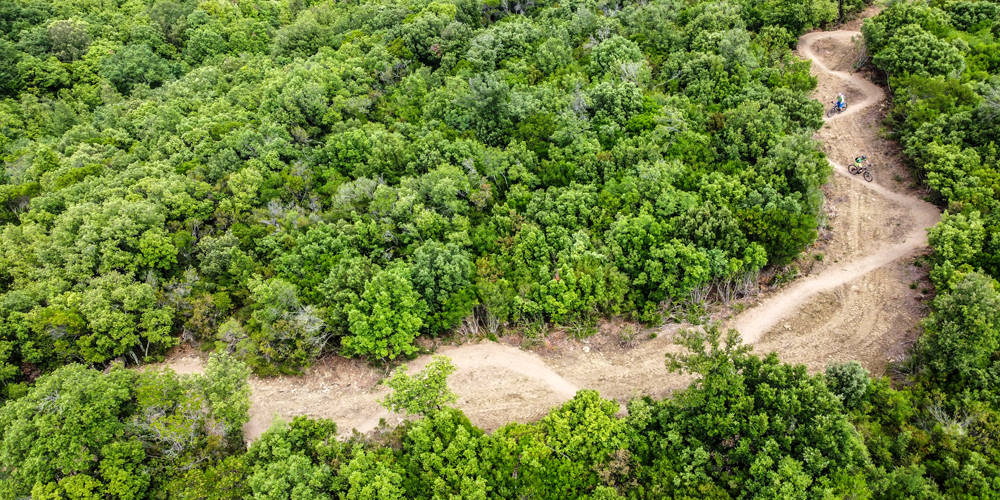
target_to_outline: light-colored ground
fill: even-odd
[[[894,191],[882,183],[895,181],[888,176],[902,175],[893,172],[890,145],[878,137],[877,122],[871,122],[870,110],[885,100],[885,95],[878,86],[854,74],[827,68],[812,46],[820,40],[827,48],[822,51],[833,55],[853,46],[851,39],[857,33],[846,31],[808,33],[799,40],[799,55],[812,60],[817,76],[825,77],[817,90],[820,95],[836,95],[836,89],[848,87],[848,110],[827,120],[819,134],[836,175],[850,180],[855,186],[844,186],[849,202],[846,220],[831,223],[846,225],[843,243],[830,257],[838,261],[818,273],[799,280],[778,294],[738,317],[733,325],[748,343],[754,343],[782,320],[821,293],[829,292],[902,258],[914,256],[927,247],[927,228],[936,224],[940,216],[937,207],[913,196]],[[877,179],[870,183],[846,170],[848,165],[859,155],[867,155]],[[831,58],[838,62],[846,59],[842,56]]]
[[[814,60],[813,73],[820,79],[816,98],[829,102],[839,89],[847,89],[850,110],[834,118],[818,133],[837,172],[825,188],[831,226],[811,254],[823,252],[823,261],[805,257],[801,263],[805,275],[788,286],[765,294],[730,321],[759,352],[777,351],[785,361],[805,364],[814,372],[830,362],[857,359],[875,373],[882,373],[888,360],[900,357],[915,335],[915,327],[923,312],[920,287],[911,290],[910,285],[923,279],[919,269],[910,265],[912,258],[926,247],[925,228],[935,224],[939,211],[904,190],[908,175],[899,163],[894,146],[878,138],[878,128],[885,106],[883,90],[848,71],[853,48],[850,32],[809,33],[800,40],[800,55]],[[690,382],[690,377],[666,372],[663,353],[679,349],[671,343],[677,325],[642,333],[633,345],[622,345],[618,332],[623,324],[611,322],[601,325],[601,333],[585,341],[568,340],[561,331],[550,335],[541,347],[529,352],[505,343],[467,341],[459,345],[438,345],[437,353],[451,357],[458,369],[448,382],[459,397],[458,405],[476,425],[490,431],[508,421],[533,421],[573,395],[578,388],[590,388],[621,402],[642,393],[661,398]],[[382,417],[392,425],[401,419],[384,411],[376,402],[387,390],[377,383],[387,373],[356,361],[329,356],[300,377],[252,378],[251,422],[244,428],[248,440],[256,439],[276,417],[288,419],[298,414],[335,420],[344,434],[355,428],[363,432],[373,429]],[[198,372],[203,367],[200,354],[188,348],[174,352],[166,363],[179,372]],[[875,166],[875,182],[866,183],[843,168],[855,154],[866,154]],[[410,363],[411,371],[428,363],[429,355]]]
[[[927,248],[926,228],[937,223],[941,214],[936,207],[918,198],[925,193],[909,190],[909,174],[900,161],[897,145],[880,137],[879,128],[888,106],[882,89],[849,70],[856,59],[853,39],[857,32],[813,32],[802,37],[797,48],[801,57],[813,60],[813,73],[819,79],[815,97],[826,103],[833,101],[837,92],[844,92],[850,105],[847,111],[828,119],[817,135],[836,173],[825,188],[831,237],[820,249],[824,259],[803,266],[808,274],[735,319],[732,324],[759,352],[778,351],[783,359],[819,369],[828,361],[859,359],[878,374],[888,360],[901,358],[916,335],[916,322],[925,314],[922,290],[929,287],[921,270],[908,264]],[[868,183],[845,168],[860,154],[869,157],[875,181]]]

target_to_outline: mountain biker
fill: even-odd
[[[846,102],[844,97],[842,93],[838,93],[836,103],[838,110],[842,110],[846,106]]]
[[[855,162],[856,168],[860,170],[861,167],[863,162],[867,161],[867,157],[863,155],[855,158]]]

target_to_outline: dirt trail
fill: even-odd
[[[852,102],[848,111],[827,121],[819,135],[838,174],[826,187],[828,212],[835,227],[823,248],[830,260],[812,263],[806,276],[769,296],[730,321],[759,352],[778,351],[786,362],[804,363],[814,372],[830,361],[857,359],[878,374],[921,316],[920,294],[909,285],[921,277],[901,260],[926,246],[925,228],[938,221],[938,209],[914,197],[886,187],[894,160],[898,177],[905,174],[889,147],[876,137],[879,117],[871,114],[885,98],[881,89],[857,76],[827,67],[850,57],[852,32],[819,32],[801,37],[799,55],[812,60],[823,97],[844,87]],[[676,324],[623,341],[620,323],[603,324],[601,333],[584,341],[569,340],[556,331],[534,352],[495,342],[467,342],[457,346],[437,345],[436,353],[451,357],[457,368],[448,383],[460,398],[457,404],[476,425],[490,431],[507,422],[535,420],[574,395],[578,387],[597,389],[603,397],[623,402],[637,395],[663,397],[689,383],[691,376],[666,373],[663,353],[680,349],[671,342]],[[372,430],[383,417],[391,424],[403,420],[381,408],[376,401],[388,391],[377,383],[386,373],[356,361],[329,356],[301,377],[252,378],[251,420],[244,429],[247,439],[254,440],[278,417],[287,419],[298,414],[336,420],[342,433]],[[880,160],[875,182],[869,184],[848,173],[844,165],[858,149],[879,152],[867,154]],[[174,353],[166,363],[180,373],[202,371],[201,355],[188,348]],[[830,151],[830,144],[846,139],[853,151]],[[424,355],[409,364],[411,370],[419,369],[431,359]]]
[[[899,259],[913,255],[927,246],[927,228],[936,224],[940,217],[940,212],[935,206],[917,198],[895,192],[876,182],[868,183],[859,176],[850,174],[845,165],[830,159],[836,173],[853,181],[904,207],[909,213],[914,223],[902,242],[892,244],[884,243],[872,249],[867,256],[825,270],[819,274],[798,280],[782,292],[770,298],[757,307],[738,316],[732,326],[738,330],[747,343],[754,343],[766,332],[819,293],[832,290]],[[800,38],[798,49],[801,57],[812,60],[814,66],[824,73],[842,81],[845,87],[853,85],[861,89],[864,100],[851,104],[847,110],[835,116],[824,118],[829,123],[849,122],[861,112],[884,99],[885,95],[880,87],[858,76],[847,72],[831,70],[813,51],[813,44],[819,40],[829,40],[850,41],[858,32],[836,31],[809,33]]]
[[[554,371],[538,356],[510,346],[493,343],[483,343],[481,344],[471,344],[440,350],[436,354],[448,356],[457,367],[458,371],[451,380],[451,386],[459,376],[464,379],[493,370],[508,371],[541,384],[555,397],[561,401],[570,400],[579,389]],[[355,427],[363,433],[376,427],[382,418],[390,419],[391,414],[382,407],[376,413],[358,423]],[[430,361],[430,356],[424,356],[407,365],[411,373],[421,369]]]

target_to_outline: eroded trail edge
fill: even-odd
[[[565,343],[556,354],[545,357],[507,345],[489,342],[440,347],[438,354],[450,357],[458,368],[448,382],[459,397],[458,405],[476,425],[490,431],[508,421],[530,421],[541,417],[553,406],[572,398],[579,387],[596,389],[605,397],[622,401],[641,393],[663,398],[671,390],[685,386],[691,377],[666,373],[663,352],[677,349],[670,340],[675,325],[663,328],[655,339],[643,341],[633,348],[588,348],[574,342]],[[252,378],[251,420],[244,429],[247,440],[255,440],[278,417],[287,419],[298,414],[335,420],[343,435],[354,429],[364,432],[374,429],[383,417],[391,424],[399,419],[379,406],[378,401],[388,390],[375,382],[385,374],[362,363],[349,360],[339,360],[332,364],[323,362],[303,377]],[[887,243],[870,242],[860,256],[797,281],[763,300],[760,304],[735,317],[730,326],[738,328],[747,343],[758,343],[771,328],[822,297],[823,292],[828,292],[923,249],[927,242],[925,229],[937,223],[939,212],[933,205],[889,189],[877,182],[868,183],[848,173],[845,166],[831,160],[835,172],[903,208],[913,222],[906,234]],[[822,83],[832,78],[857,87],[864,98],[852,103],[849,110],[828,120],[833,127],[864,119],[862,111],[884,100],[881,88],[851,73],[831,70],[813,51],[814,42],[830,39],[848,40],[858,32],[837,31],[806,34],[799,41],[800,56],[812,60]],[[180,374],[204,370],[200,358],[189,351],[186,355],[172,357],[167,363]],[[407,364],[415,371],[429,362],[431,356],[423,356]]]

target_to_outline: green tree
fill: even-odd
[[[912,24],[901,27],[889,40],[884,49],[880,50],[873,58],[873,62],[880,67],[893,74],[909,73],[924,76],[937,75],[944,75],[964,69],[965,61],[961,51],[953,45],[924,30],[919,25]]]
[[[952,290],[946,291],[935,298],[933,310],[923,323],[926,332],[919,342],[921,356],[925,359],[933,377],[943,386],[957,390],[968,389],[992,392],[991,388],[999,368],[993,358],[996,352],[1000,350],[1000,320],[996,313],[1000,307],[1000,292],[995,280],[977,273],[965,274]]]
[[[445,407],[416,422],[407,430],[399,463],[405,471],[404,487],[410,498],[431,499],[455,499],[486,500],[491,491],[486,478],[490,463],[483,454],[489,439],[481,430],[473,426],[460,410]]]
[[[339,256],[339,260],[330,270],[328,275],[318,288],[323,295],[323,303],[327,305],[326,314],[330,326],[338,335],[346,335],[350,334],[349,312],[357,304],[364,292],[367,283],[371,281],[373,275],[381,270],[380,266],[374,264],[370,258],[356,254],[348,250]]]
[[[406,498],[402,489],[403,471],[392,455],[386,451],[367,451],[357,446],[354,451],[351,460],[343,465],[339,471],[340,476],[346,481],[346,492],[341,496],[346,500],[399,500]]]
[[[659,302],[675,299],[684,299],[693,289],[710,280],[710,269],[707,255],[693,246],[675,238],[669,238],[670,227],[664,223],[659,222],[650,214],[642,213],[635,217],[621,217],[613,223],[605,238],[618,268],[630,278],[633,291],[631,295],[644,320],[650,320]]]
[[[405,364],[397,368],[385,384],[394,391],[379,402],[381,405],[393,412],[405,412],[409,414],[431,415],[441,410],[447,405],[457,402],[457,395],[447,387],[447,377],[457,369],[449,358],[442,356],[434,356],[431,362],[427,364],[423,370],[412,377],[406,374],[407,369]]]
[[[401,354],[408,356],[416,352],[418,348],[412,344],[426,318],[426,305],[412,286],[408,268],[397,265],[377,272],[367,284],[358,302],[350,306],[348,313],[351,334],[342,340],[342,353],[349,356],[360,355],[376,360],[394,359]]]
[[[679,463],[690,463],[691,473],[677,479],[682,484],[703,475],[736,495],[746,492],[765,497],[808,498],[823,491],[834,476],[861,472],[868,464],[867,451],[857,432],[848,420],[839,398],[828,389],[821,375],[809,376],[804,366],[782,365],[773,353],[762,359],[750,353],[750,347],[741,344],[737,331],[731,330],[724,336],[716,324],[701,330],[685,330],[678,343],[688,348],[689,354],[667,354],[667,366],[672,371],[682,370],[700,376],[688,389],[663,402],[657,414],[654,446],[666,446]],[[708,456],[715,456],[729,465],[727,473],[710,465]],[[670,435],[681,438],[672,441]]]
[[[762,105],[760,102],[748,101],[726,112],[724,117],[725,127],[720,131],[718,137],[720,150],[725,152],[731,159],[740,159],[751,162],[755,162],[759,159],[766,157],[771,150],[776,146],[786,125],[784,116],[775,104]]]
[[[314,307],[301,303],[295,286],[279,278],[264,280],[253,278],[250,284],[251,295],[255,304],[246,334],[241,336],[238,328],[233,328],[226,337],[220,328],[220,339],[247,359],[256,370],[262,373],[288,372],[297,373],[312,363],[322,352],[329,338],[325,324]]]
[[[5,40],[0,40],[0,95],[9,96],[14,96],[23,87],[23,79],[18,69],[21,58],[21,54],[13,44]]]
[[[817,26],[834,21],[838,14],[838,3],[834,0],[813,0],[802,3],[783,0],[769,0],[761,3],[759,8],[765,24],[785,27],[792,33],[797,36]]]
[[[242,439],[243,425],[249,422],[250,398],[251,392],[248,380],[251,370],[242,362],[225,353],[213,353],[209,357],[205,371],[205,383],[202,389],[213,415],[221,421],[225,427],[225,432],[231,437]]]
[[[495,73],[482,73],[469,80],[469,92],[466,99],[466,106],[471,109],[473,116],[472,127],[475,131],[477,139],[490,146],[497,146],[506,145],[512,124],[509,110],[510,86]]]
[[[828,387],[841,398],[845,408],[851,409],[855,408],[866,399],[870,383],[869,378],[869,373],[857,360],[844,363],[832,363],[827,366],[825,372]]]
[[[48,36],[52,53],[62,62],[71,62],[77,60],[87,52],[91,41],[88,31],[88,25],[84,22],[68,20],[54,22],[48,26]]]
[[[624,469],[637,466],[630,452],[630,437],[626,422],[615,417],[621,407],[615,402],[602,399],[596,391],[580,390],[573,399],[554,409],[537,424],[529,425],[509,424],[493,433],[486,454],[493,463],[489,477],[501,497],[512,498],[528,496],[543,498],[579,498],[595,489],[603,480],[612,482],[616,480],[628,482],[632,479]],[[626,467],[606,466],[616,456]]]
[[[117,50],[110,56],[102,60],[100,75],[109,81],[123,94],[129,94],[138,85],[143,84],[153,88],[158,87],[173,76],[173,71],[168,62],[158,55],[147,44],[129,45]]]
[[[184,51],[185,59],[191,64],[196,65],[200,64],[212,56],[229,51],[227,43],[223,36],[212,26],[206,25],[188,31],[187,35],[189,38],[185,44]]]
[[[419,13],[414,16],[404,25],[402,38],[408,50],[423,62],[432,63],[440,60],[444,49],[442,35],[445,28],[455,20],[457,9],[455,5],[446,3],[431,2]]]
[[[872,54],[878,54],[901,28],[911,25],[916,25],[924,30],[934,33],[940,33],[949,22],[947,13],[939,9],[925,4],[905,2],[901,2],[891,5],[875,18],[865,19],[861,30]]]
[[[135,372],[114,367],[107,376],[79,365],[68,365],[48,375],[41,377],[26,395],[0,408],[0,463],[8,475],[0,485],[0,493],[7,498],[18,498],[34,494],[35,488],[44,488],[51,492],[62,490],[68,493],[85,489],[101,494],[105,491],[115,491],[122,498],[142,498],[145,488],[142,474],[136,470],[146,458],[141,445],[136,446],[124,436]],[[139,483],[116,483],[120,477],[117,471],[138,475]]]
[[[246,498],[251,494],[246,483],[247,468],[245,459],[243,455],[234,455],[205,467],[192,469],[166,484],[163,489],[174,493],[176,498],[183,500],[222,500],[236,498]]]
[[[807,243],[815,239],[816,235],[816,218],[809,214],[795,212],[779,208],[773,208],[763,211],[759,206],[749,209],[740,209],[737,214],[741,221],[741,229],[750,241],[759,243],[764,247],[769,263],[780,265],[787,264],[799,254]],[[787,208],[800,208],[793,205]]]
[[[314,462],[326,462],[336,460],[340,457],[341,447],[336,438],[337,430],[335,422],[323,419],[313,419],[303,416],[299,416],[288,422],[278,419],[250,447],[245,456],[248,466],[255,467],[279,460],[291,455],[300,455],[308,458]]]
[[[976,208],[987,207],[993,202],[995,194],[988,181],[991,176],[990,172],[982,167],[981,158],[975,149],[969,148],[964,149],[954,144],[941,145],[933,141],[925,148],[926,162],[923,166],[927,173],[927,184],[939,192],[944,199],[960,208],[966,204]]]
[[[434,334],[444,331],[456,325],[472,312],[474,293],[470,288],[472,284],[470,277],[474,267],[468,253],[453,243],[445,245],[433,240],[418,247],[414,254],[411,270],[411,279],[414,290],[418,292],[428,307],[428,319],[425,327]]]
[[[615,76],[620,76],[624,66],[628,66],[631,63],[635,64],[643,62],[644,58],[641,50],[635,43],[619,35],[614,35],[595,46],[591,54],[589,71],[592,75],[599,76],[609,73]]]
[[[549,75],[566,66],[572,61],[572,56],[571,49],[565,41],[558,37],[554,37],[546,40],[541,44],[533,56],[534,64],[542,74]]]
[[[86,322],[87,330],[76,342],[81,356],[87,361],[100,363],[127,354],[135,361],[151,359],[177,343],[171,332],[174,312],[171,308],[158,305],[153,287],[146,283],[137,283],[129,276],[114,272],[91,280],[89,289],[81,295],[70,292],[64,296],[67,304],[78,303],[79,311]]]
[[[249,471],[247,482],[254,498],[269,499],[329,499],[338,489],[337,470],[330,464],[348,459],[336,438],[336,424],[328,420],[314,420],[301,416],[288,423],[278,421],[252,444],[244,458]]]
[[[321,18],[312,10],[308,10],[300,14],[294,23],[279,30],[274,36],[271,51],[272,55],[279,57],[308,57],[316,53],[320,48],[332,46],[334,42],[334,34],[328,25],[321,23]]]
[[[928,242],[935,250],[934,258],[939,262],[948,261],[957,266],[974,262],[983,248],[986,232],[983,221],[978,211],[972,211],[968,215],[960,213],[952,215],[946,210],[942,215],[938,224],[928,230]]]
[[[177,2],[169,0],[156,0],[148,10],[148,17],[159,27],[166,42],[179,47],[183,44],[184,37],[184,33],[188,25],[188,17],[196,7],[192,3],[186,2]]]
[[[286,458],[274,461],[261,467],[247,478],[247,483],[254,499],[269,500],[299,499],[304,500],[324,500],[330,498],[330,489],[332,485],[332,472],[327,464],[314,464],[307,458],[301,455],[291,455]]]

